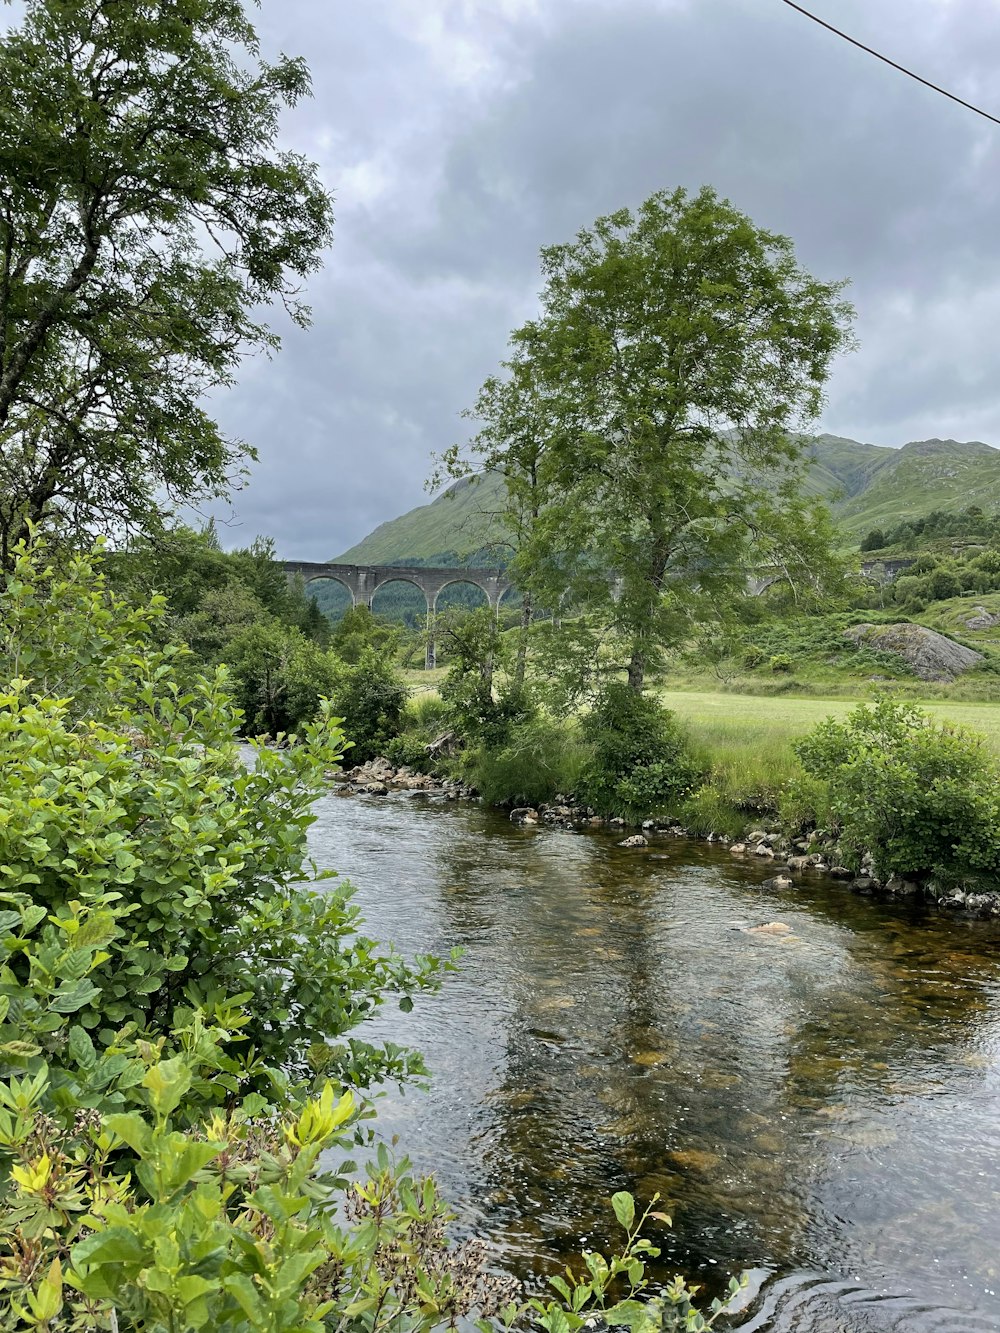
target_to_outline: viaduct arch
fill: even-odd
[[[338,564],[298,561],[282,561],[282,566],[290,578],[301,576],[305,584],[322,579],[338,582],[351,594],[352,606],[364,605],[370,607],[377,591],[387,583],[400,581],[410,583],[422,591],[426,600],[428,630],[425,663],[427,669],[434,668],[436,661],[436,647],[433,633],[437,599],[443,588],[456,583],[468,583],[482,589],[492,610],[497,611],[502,597],[514,585],[501,571],[486,569],[378,566]]]

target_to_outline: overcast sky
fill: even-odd
[[[657,189],[711,184],[761,224],[792,236],[802,263],[823,279],[851,277],[861,349],[835,366],[823,429],[886,446],[933,436],[1000,442],[1000,129],[850,47],[776,0],[262,0],[257,23],[267,48],[308,56],[316,95],[286,118],[286,142],[315,159],[336,198],[337,233],[324,271],[310,283],[315,324],[307,333],[289,332],[277,358],[247,363],[239,386],[218,404],[224,426],[253,443],[261,454],[248,487],[235,498],[226,544],[270,533],[284,558],[328,559],[384,521],[423,501],[430,456],[468,433],[459,415],[504,354],[508,331],[530,314],[538,288],[537,250],[622,204],[634,205]],[[815,0],[813,10],[935,81],[1000,115],[1000,30],[992,0]]]

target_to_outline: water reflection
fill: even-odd
[[[322,801],[314,841],[317,858],[351,875],[372,931],[408,950],[467,949],[463,970],[437,998],[380,1020],[424,1051],[436,1075],[429,1095],[388,1098],[381,1118],[423,1167],[435,1170],[466,1224],[491,1237],[523,1274],[539,1274],[586,1243],[610,1241],[606,1197],[617,1188],[661,1194],[676,1223],[664,1240],[667,1267],[705,1276],[753,1264],[777,1273],[751,1327],[793,1329],[956,1329],[954,1310],[969,1312],[968,1327],[1000,1328],[996,1114],[1000,1097],[1000,929],[870,903],[824,884],[775,895],[758,887],[767,873],[707,847],[671,841],[642,853],[627,853],[602,836],[516,828],[485,810],[444,808],[430,799],[345,800]],[[788,929],[759,933],[770,922]]]

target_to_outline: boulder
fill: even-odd
[[[842,880],[851,880],[854,876],[854,872],[850,869],[842,865],[831,865],[827,872],[831,877]]]
[[[766,843],[760,841],[753,849],[753,854],[760,857],[769,858],[773,859],[775,854],[772,848]]]
[[[736,842],[731,844],[729,849],[731,854],[736,855],[741,855],[746,853],[747,849],[747,844],[742,842]]]
[[[648,840],[641,834],[636,834],[625,838],[617,844],[620,847],[632,849],[645,847],[648,846]]]
[[[919,891],[919,887],[916,883],[909,881],[898,875],[892,875],[885,886],[887,892],[895,896],[908,897],[916,895]]]
[[[371,795],[382,796],[388,795],[388,788],[385,783],[376,781],[370,781],[362,784],[359,788],[360,792]]]
[[[789,876],[784,874],[780,874],[772,878],[763,881],[760,886],[762,890],[768,891],[773,890],[782,890],[794,887],[794,880]]]
[[[876,650],[892,653],[903,659],[920,679],[927,681],[952,681],[960,674],[984,661],[983,655],[959,644],[953,640],[924,626],[908,622],[900,622],[889,625],[860,624],[844,631],[845,636],[857,644]]]
[[[533,825],[539,822],[538,812],[534,808],[528,807],[520,807],[512,810],[510,814],[510,821],[515,824],[520,825]]]
[[[1000,614],[994,614],[977,604],[973,609],[977,614],[965,621],[966,627],[971,630],[984,630],[994,628],[1000,624]]]
[[[796,855],[788,858],[787,865],[788,870],[794,873],[800,873],[805,870],[809,863],[809,858],[804,855]]]
[[[869,895],[874,891],[875,885],[875,880],[869,876],[862,875],[857,877],[852,881],[850,886],[854,891],[865,895]]]

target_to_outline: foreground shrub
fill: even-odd
[[[699,774],[688,754],[685,740],[672,714],[650,696],[637,693],[624,684],[616,683],[606,686],[581,724],[582,735],[593,751],[576,790],[581,799],[602,814],[634,819],[680,802],[698,782]]]
[[[338,761],[344,738],[324,705],[302,744],[280,753],[259,746],[251,768],[241,763],[235,742],[242,719],[227,692],[224,672],[198,678],[191,690],[181,690],[174,670],[184,650],[155,648],[151,630],[163,610],[162,601],[137,612],[108,592],[91,560],[77,557],[63,574],[46,567],[38,550],[20,555],[0,605],[0,891],[29,892],[38,912],[60,914],[76,902],[91,904],[112,893],[128,926],[115,934],[88,983],[77,1020],[102,1047],[112,1044],[121,1025],[170,1032],[175,1009],[242,995],[250,1017],[244,1031],[256,1054],[242,1090],[266,1091],[275,1080],[305,1069],[311,1049],[321,1047],[345,1086],[407,1072],[407,1058],[388,1046],[380,1052],[353,1041],[334,1050],[326,1044],[355,1027],[391,994],[406,997],[432,980],[439,966],[426,959],[414,969],[355,934],[359,919],[347,886],[319,893],[314,885],[325,878],[308,859],[306,841],[315,796],[326,789],[325,770]]]
[[[922,881],[934,877],[946,880],[1000,873],[1000,772],[982,737],[934,720],[917,707],[882,697],[872,705],[858,707],[842,722],[829,718],[794,747],[808,775],[827,783],[829,812],[841,827],[840,845],[849,863],[856,867],[865,851],[871,853],[879,875],[899,874]]]

